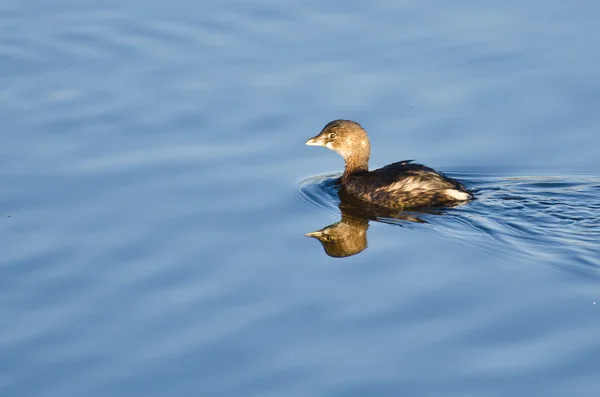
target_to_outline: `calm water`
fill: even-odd
[[[468,1],[284,2],[175,0],[168,2],[99,0],[7,1],[0,8],[0,396],[35,396],[596,396],[600,387],[600,65],[600,2]],[[478,194],[477,202],[437,213],[408,213],[396,218],[355,219],[342,212],[333,179],[344,165],[335,153],[302,144],[332,118],[358,119],[371,132],[373,167],[404,159],[416,159],[460,179]],[[343,258],[330,257],[318,241],[303,235],[330,225],[344,234]]]

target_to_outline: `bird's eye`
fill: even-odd
[[[334,240],[332,236],[328,235],[325,235],[325,240],[328,242],[332,242]]]
[[[330,139],[334,139],[336,138],[336,134],[334,133],[330,133],[329,136]]]

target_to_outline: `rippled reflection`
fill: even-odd
[[[458,244],[481,247],[498,249],[515,254],[536,257],[543,253],[556,256],[554,260],[560,267],[567,268],[573,263],[580,272],[585,268],[600,269],[598,258],[600,227],[598,189],[598,177],[591,175],[546,176],[542,175],[518,176],[495,176],[462,174],[461,179],[477,193],[479,199],[454,209],[424,209],[408,211],[398,211],[372,207],[367,203],[359,202],[340,188],[339,179],[334,174],[306,179],[299,185],[299,192],[302,199],[330,213],[341,212],[343,218],[338,222],[306,235],[319,239],[323,245],[327,254],[334,257],[343,257],[357,254],[367,247],[366,231],[370,220],[402,226],[407,222],[430,223],[437,234],[451,239]],[[442,214],[446,216],[431,217]]]
[[[418,223],[428,223],[424,219],[413,213],[398,211],[392,211],[385,209],[366,206],[362,203],[356,201],[341,188],[337,193],[340,201],[338,207],[341,212],[341,220],[325,227],[319,230],[304,234],[309,237],[315,238],[320,241],[326,254],[331,257],[341,258],[355,255],[365,250],[368,246],[367,237],[367,232],[370,220],[386,221],[390,222],[399,221],[408,221]],[[439,215],[442,211],[432,210],[420,211]]]
[[[327,255],[333,257],[345,257],[357,254],[367,248],[367,230],[369,226],[368,220],[354,217],[350,215],[342,213],[342,218],[340,221],[325,227],[323,229],[305,234],[306,236],[318,239],[321,243]]]

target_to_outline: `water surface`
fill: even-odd
[[[2,396],[360,396],[433,395],[456,396],[595,396],[600,386],[600,259],[599,65],[598,22],[600,6],[597,2],[472,2],[349,2],[173,1],[166,3],[136,1],[4,1],[0,8],[0,323],[0,391]],[[341,158],[328,151],[302,145],[330,120],[343,117],[359,120],[371,134],[373,167],[413,158],[459,179],[477,192],[478,201],[438,214],[410,214],[424,223],[403,219],[369,219],[365,250],[344,258],[331,258],[308,233],[343,219],[330,178],[342,169]]]

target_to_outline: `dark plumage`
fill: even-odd
[[[326,125],[320,133],[306,142],[307,145],[324,146],[340,154],[345,159],[345,169],[341,179],[341,188],[346,190],[349,194],[364,202],[385,208],[402,209],[425,207],[443,207],[459,205],[474,198],[473,194],[460,183],[428,167],[408,161],[394,163],[373,171],[368,171],[368,163],[370,155],[370,145],[366,131],[358,123],[348,120],[334,120]]]

